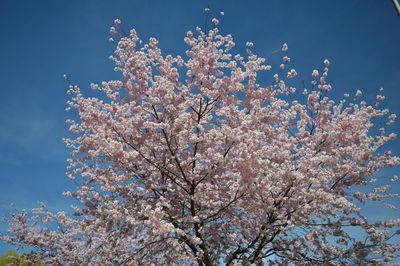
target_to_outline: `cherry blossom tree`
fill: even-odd
[[[235,44],[231,35],[221,35],[217,27],[219,20],[213,19],[213,28],[208,31],[197,28],[195,33],[189,31],[184,39],[189,48],[184,57],[163,55],[155,37],[144,45],[134,29],[127,36],[120,34],[121,21],[117,20],[111,30],[117,45],[113,60],[122,75],[121,80],[92,84],[91,88],[98,91],[100,98],[85,97],[77,86],[71,84],[69,108],[77,112],[79,119],[69,120],[71,132],[77,136],[65,139],[65,143],[72,151],[67,174],[77,185],[77,189],[63,194],[78,200],[71,216],[64,212],[52,213],[43,205],[30,211],[11,215],[9,232],[1,237],[3,241],[23,247],[31,247],[45,263],[55,265],[264,265],[310,264],[343,265],[359,262],[373,264],[390,261],[397,256],[399,249],[393,238],[399,231],[400,220],[370,221],[361,214],[362,206],[372,201],[390,206],[384,198],[399,196],[390,192],[388,182],[374,179],[374,173],[383,168],[399,165],[400,159],[381,147],[397,135],[384,132],[397,116],[378,106],[385,96],[378,95],[374,103],[366,104],[359,90],[352,96],[345,94],[342,100],[334,100],[327,79],[330,62],[325,60],[320,70],[314,70],[310,77],[311,83],[304,82],[300,88],[292,87],[297,71],[288,67],[290,60],[284,53],[289,47],[285,44],[275,53],[282,54],[282,63],[276,72],[252,51],[253,43],[248,42],[245,56],[230,54]],[[258,84],[258,76],[272,71],[271,83]]]

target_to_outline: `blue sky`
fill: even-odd
[[[204,9],[209,3],[215,17],[222,10],[226,14],[221,20],[220,30],[224,34],[232,34],[236,42],[236,51],[243,53],[246,41],[252,41],[255,45],[253,51],[260,56],[265,56],[286,42],[289,46],[288,54],[300,77],[310,81],[312,69],[321,68],[323,59],[328,58],[331,62],[329,79],[334,88],[333,94],[339,96],[346,92],[354,93],[358,88],[371,98],[383,86],[386,97],[385,106],[400,116],[399,92],[400,88],[400,20],[390,0],[306,0],[250,0],[242,1],[204,0],[167,1],[163,0],[73,1],[41,1],[1,0],[0,16],[1,34],[0,49],[1,53],[0,68],[1,87],[0,108],[0,215],[5,215],[14,208],[18,209],[35,207],[37,201],[44,201],[51,210],[67,208],[71,202],[62,197],[62,191],[73,188],[73,184],[64,176],[68,152],[60,139],[68,135],[65,119],[73,117],[71,113],[65,113],[67,84],[62,77],[65,72],[70,76],[72,82],[87,90],[89,83],[118,78],[108,57],[113,51],[114,45],[106,40],[110,37],[108,31],[115,18],[120,18],[126,31],[134,26],[143,40],[153,37],[159,38],[161,48],[165,54],[183,54],[187,48],[183,41],[186,32],[204,24]],[[399,212],[391,212],[374,207],[365,211],[375,217],[400,218]],[[400,139],[387,146],[396,154],[400,155]],[[400,174],[399,168],[382,171],[386,175]],[[0,255],[11,246],[0,243]],[[278,63],[280,56],[271,58],[272,63]],[[395,132],[400,132],[398,124],[391,128]],[[4,223],[0,223],[0,233],[6,229]],[[16,207],[9,207],[13,201]]]

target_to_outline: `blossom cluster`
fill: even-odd
[[[396,137],[383,129],[376,135],[372,134],[374,127],[372,120],[388,118],[389,125],[397,118],[386,109],[378,109],[361,100],[362,92],[358,90],[352,103],[346,99],[335,101],[327,96],[333,88],[328,82],[329,61],[325,59],[321,70],[312,70],[312,80],[300,90],[287,85],[296,82],[297,71],[291,68],[285,76],[274,72],[271,84],[259,85],[257,78],[260,72],[270,72],[274,69],[250,50],[254,44],[247,41],[248,56],[232,53],[235,43],[231,35],[222,36],[219,32],[217,19],[213,19],[214,28],[206,32],[197,27],[196,34],[189,31],[183,41],[189,46],[186,59],[180,56],[163,55],[155,37],[143,45],[134,29],[126,37],[118,31],[122,21],[116,20],[110,31],[118,40],[115,56],[111,57],[122,76],[121,80],[92,84],[91,88],[103,94],[102,98],[85,97],[77,86],[71,86],[69,106],[80,114],[77,121],[69,120],[70,130],[77,137],[65,139],[66,145],[72,150],[67,176],[79,185],[76,190],[63,193],[78,200],[72,217],[63,212],[51,213],[43,205],[29,213],[13,214],[8,235],[1,237],[6,242],[35,249],[47,264],[93,265],[216,265],[223,261],[226,265],[275,264],[294,264],[345,265],[360,261],[371,264],[389,261],[396,256],[400,247],[390,242],[392,231],[400,225],[400,220],[370,222],[360,214],[360,206],[370,201],[384,202],[385,197],[399,197],[391,193],[388,186],[373,189],[369,192],[354,192],[354,186],[371,187],[370,177],[381,168],[399,165],[400,159],[389,152],[382,154],[377,152],[384,144]],[[365,241],[349,234],[348,227],[356,227],[366,233]],[[280,68],[284,69],[292,60],[284,54]],[[278,53],[285,53],[289,46],[284,43]],[[376,100],[383,100],[384,96],[378,95]]]

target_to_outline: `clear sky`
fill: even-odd
[[[73,184],[65,177],[67,151],[61,139],[68,135],[65,119],[72,118],[72,113],[65,113],[67,84],[62,76],[65,72],[83,91],[88,90],[89,84],[118,78],[108,57],[113,51],[114,45],[107,41],[110,36],[108,31],[115,18],[120,18],[126,31],[134,27],[144,41],[153,36],[158,38],[164,54],[183,54],[187,48],[183,41],[186,32],[204,24],[204,8],[209,4],[215,17],[222,10],[226,14],[221,20],[220,30],[224,34],[232,34],[236,43],[236,51],[243,53],[246,41],[254,42],[254,52],[260,56],[265,56],[286,42],[289,46],[288,56],[292,59],[291,67],[295,67],[301,79],[310,80],[313,68],[321,68],[323,59],[328,58],[331,62],[329,77],[335,96],[340,96],[347,92],[354,93],[358,88],[371,99],[382,86],[386,95],[385,106],[400,116],[400,19],[395,10],[391,0],[236,0],[174,0],[143,0],[85,1],[57,0],[41,1],[1,0],[0,9],[1,40],[0,45],[0,78],[1,82],[0,113],[0,215],[5,215],[14,209],[35,208],[37,200],[45,202],[51,210],[65,209],[72,203],[61,196],[62,191],[73,188]],[[372,217],[400,218],[399,212],[392,212],[376,207],[372,207],[365,212]],[[396,154],[400,156],[400,139],[387,146]],[[381,174],[389,175],[400,174],[400,168],[384,170]],[[0,254],[11,247],[0,243]],[[6,230],[5,224],[0,222],[0,234]],[[399,122],[391,130],[400,133]],[[272,64],[279,62],[279,57],[272,58]],[[395,204],[400,207],[398,199]],[[400,192],[399,187],[393,189]]]

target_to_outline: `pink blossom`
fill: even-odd
[[[381,95],[377,95],[376,98],[376,100],[380,101],[385,99],[385,96]]]
[[[319,74],[318,70],[313,70],[312,75],[313,79],[317,79],[319,75]]]
[[[116,19],[115,18],[114,23],[116,26],[120,26],[121,24],[121,20],[120,19]]]
[[[218,25],[219,24],[219,20],[215,18],[214,19],[213,17],[212,22],[214,25]]]
[[[298,75],[297,74],[297,73],[295,69],[291,69],[288,73],[287,76],[288,78],[292,78]]]
[[[115,35],[117,35],[118,34],[115,28],[116,27],[110,27],[110,34]]]

